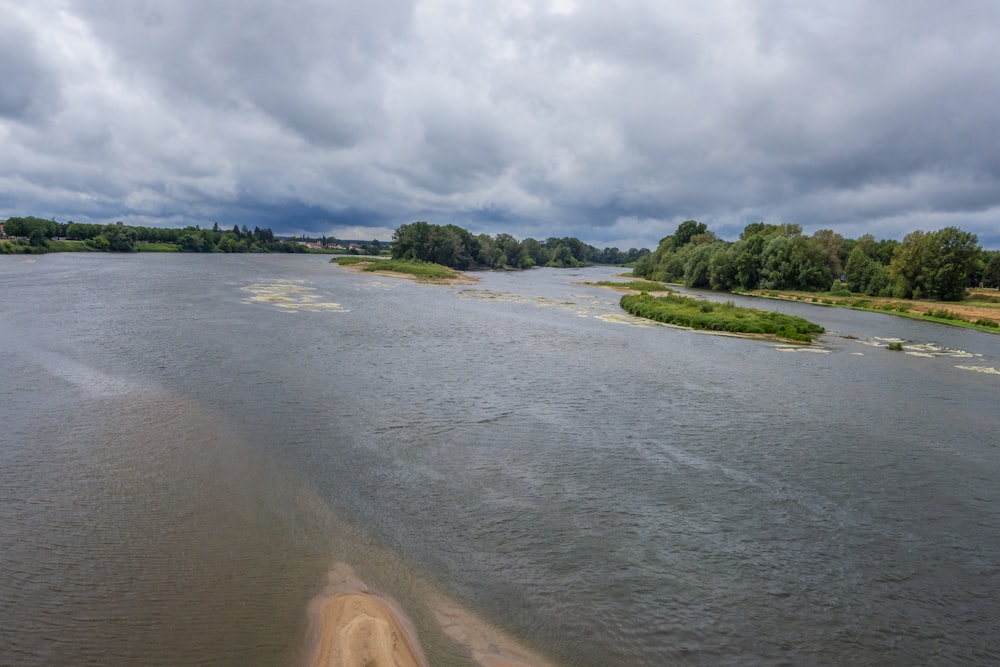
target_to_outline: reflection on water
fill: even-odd
[[[349,272],[315,257],[61,256],[21,265],[1,257],[0,379],[0,664],[300,664],[305,644],[307,606],[336,562],[347,562],[370,587],[397,600],[411,616],[432,665],[472,665],[463,637],[477,635],[480,652],[509,636],[563,665],[748,664],[982,664],[1000,661],[995,625],[1000,545],[996,396],[1000,349],[997,337],[871,314],[780,303],[774,306],[817,321],[830,331],[815,347],[702,335],[632,319],[617,309],[619,293],[578,284],[611,276],[611,269],[483,274],[477,288],[422,284]],[[913,356],[885,349],[897,338]]]

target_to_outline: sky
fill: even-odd
[[[416,220],[461,226],[473,232],[538,238],[574,236],[597,247],[652,248],[686,219],[697,219],[730,241],[750,222],[797,223],[808,233],[827,228],[845,236],[902,239],[908,232],[955,226],[977,234],[982,247],[1000,250],[1000,3],[993,0],[697,0],[508,0],[0,0],[0,217],[34,215],[58,220],[176,227],[245,224],[284,234],[389,240],[396,227]]]

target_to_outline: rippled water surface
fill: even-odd
[[[430,588],[452,597],[561,665],[763,664],[986,664],[1000,661],[995,619],[1000,618],[1000,417],[1000,337],[875,314],[782,303],[752,303],[802,315],[829,329],[818,346],[803,348],[647,325],[620,312],[615,292],[581,284],[614,276],[615,268],[480,274],[478,283],[440,286],[347,271],[319,256],[53,255],[0,260],[0,665],[295,665],[302,656],[306,604],[333,563],[344,561],[411,612],[433,665],[470,665],[466,650],[444,636],[425,597]],[[907,354],[884,349],[889,339],[903,339]]]

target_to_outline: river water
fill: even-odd
[[[373,588],[395,598],[410,613],[433,665],[469,665],[468,652],[441,631],[427,593],[445,595],[561,665],[980,664],[1000,662],[1000,416],[1000,336],[881,315],[789,303],[752,302],[755,306],[802,315],[828,328],[818,346],[803,348],[643,324],[617,309],[618,293],[581,284],[614,276],[616,268],[479,274],[477,283],[445,286],[351,272],[318,256],[64,255],[0,258],[0,665],[296,665],[302,660],[307,604],[334,563],[348,562]],[[907,353],[887,351],[886,341],[905,340]]]

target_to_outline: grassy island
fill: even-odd
[[[376,259],[369,257],[352,256],[348,257],[337,257],[330,261],[342,266],[353,267],[361,271],[403,274],[423,281],[438,282],[457,280],[461,276],[458,272],[442,265],[428,262],[418,261],[386,259]]]
[[[736,306],[731,303],[714,303],[674,294],[654,297],[645,292],[640,294],[628,294],[622,297],[620,303],[621,307],[631,314],[663,323],[695,329],[753,335],[769,335],[779,338],[811,343],[813,336],[824,332],[824,328],[800,317]]]

